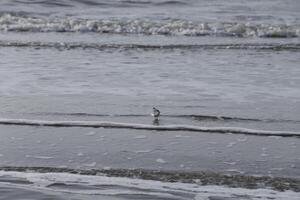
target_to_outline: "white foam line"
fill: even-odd
[[[104,121],[48,121],[42,120],[20,119],[0,119],[0,124],[5,125],[11,125],[34,126],[41,126],[64,127],[77,127],[108,128],[113,128],[136,129],[146,130],[169,131],[182,131],[205,132],[221,133],[244,134],[253,135],[268,136],[296,137],[300,136],[300,132],[280,131],[257,130],[238,127],[204,127],[188,125],[161,125],[159,126],[143,124],[127,123],[114,122]]]
[[[235,188],[231,188],[223,186],[219,186],[211,185],[203,186],[196,184],[175,182],[177,183],[155,181],[153,180],[146,180],[129,178],[117,177],[108,177],[99,175],[95,176],[61,173],[46,173],[24,172],[14,172],[0,171],[0,176],[25,179],[33,183],[29,185],[20,185],[23,187],[41,190],[47,190],[59,192],[63,192],[86,195],[107,195],[136,194],[154,195],[162,197],[175,197],[176,193],[177,192],[185,194],[195,195],[195,199],[207,199],[211,196],[226,197],[226,198],[239,195],[240,196],[248,196],[252,199],[276,199],[280,200],[285,199],[294,200],[298,199],[299,195],[297,192],[289,191],[281,192],[269,189],[257,189]],[[72,190],[68,188],[52,188],[48,186],[54,183],[60,183],[73,184],[85,186],[93,186],[97,185],[100,189],[88,189],[90,190],[80,189]],[[102,185],[105,186],[110,185],[118,187],[116,188],[101,188]],[[6,185],[17,186],[17,184],[9,183]]]

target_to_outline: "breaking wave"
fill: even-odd
[[[186,125],[152,125],[142,124],[126,123],[103,121],[50,121],[42,120],[20,119],[0,119],[0,124],[5,125],[9,125],[32,126],[39,126],[62,127],[80,127],[103,128],[111,128],[134,129],[145,130],[168,131],[183,131],[200,132],[221,133],[242,134],[264,136],[271,136],[292,137],[300,137],[300,132],[280,131],[275,131],[259,130],[251,129],[236,127],[206,127]]]
[[[171,19],[159,21],[153,21],[145,19],[80,19],[67,17],[65,18],[50,18],[39,16],[32,16],[20,15],[8,13],[0,14],[0,31],[25,32],[91,32],[100,33],[123,34],[163,35],[205,36],[209,35],[216,36],[256,37],[300,37],[300,25],[298,24],[291,25],[281,24],[263,24],[241,23],[232,22],[216,23],[197,22],[177,19]]]
[[[53,191],[57,191],[81,194],[103,195],[120,195],[124,194],[139,195],[150,195],[174,199],[190,199],[198,194],[228,194],[230,191],[235,193],[239,191],[242,193],[247,191],[253,195],[259,191],[253,189],[271,189],[272,193],[278,195],[282,192],[288,190],[296,192],[300,192],[300,181],[294,178],[289,178],[258,176],[232,175],[212,172],[206,172],[202,171],[198,172],[164,171],[157,170],[135,169],[92,169],[88,170],[80,169],[63,168],[41,167],[0,167],[0,183],[10,185],[19,185],[25,187],[32,187],[38,189],[43,189]],[[220,188],[222,192],[218,192]]]

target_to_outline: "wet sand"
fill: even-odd
[[[300,140],[296,138],[273,137],[225,134],[197,132],[171,131],[155,131],[139,130],[92,128],[64,128],[42,127],[14,126],[9,126],[1,125],[0,155],[0,166],[13,166],[54,167],[65,167],[75,169],[109,169],[113,168],[122,169],[132,169],[136,168],[157,170],[206,171],[220,172],[228,174],[273,176],[278,177],[300,177],[300,161],[299,152]]]

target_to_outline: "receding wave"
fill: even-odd
[[[206,127],[186,125],[150,125],[144,124],[124,123],[105,121],[50,121],[42,120],[20,119],[0,119],[0,124],[5,125],[9,125],[32,126],[39,126],[62,127],[80,127],[103,128],[109,128],[132,129],[144,130],[167,131],[183,131],[200,132],[221,133],[242,134],[264,136],[271,136],[292,137],[300,137],[300,132],[280,131],[275,131],[259,130],[251,129],[236,127]]]
[[[251,118],[235,117],[225,116],[203,115],[195,114],[164,114],[163,117],[172,118],[189,118],[194,120],[205,121],[245,121],[254,122],[275,123],[281,122],[296,123],[300,123],[300,121],[298,120],[286,119],[273,119],[267,118],[265,119]],[[143,114],[98,114],[94,113],[76,112],[72,113],[56,112],[37,112],[33,113],[20,113],[22,114],[26,114],[38,116],[61,116],[90,117],[123,117],[128,118],[135,117],[133,118],[142,117],[149,117],[149,115]],[[18,113],[13,113],[16,114]]]
[[[94,49],[98,50],[115,49],[122,49],[126,50],[133,49],[143,49],[147,50],[156,49],[160,50],[179,49],[184,49],[191,50],[202,49],[206,50],[215,49],[222,49],[245,50],[275,50],[282,51],[287,50],[292,51],[296,51],[300,50],[300,43],[281,44],[273,43],[275,44],[254,43],[232,44],[198,44],[200,45],[179,44],[171,45],[173,44],[161,45],[157,45],[135,44],[104,44],[92,43],[58,42],[34,42],[12,41],[0,41],[0,47],[7,47],[42,48],[53,48],[62,50],[81,49]]]
[[[174,19],[154,21],[143,19],[85,19],[63,18],[52,18],[22,15],[6,14],[0,14],[0,31],[27,32],[91,32],[100,33],[123,34],[163,35],[173,35],[196,36],[205,36],[209,35],[216,36],[226,36],[249,37],[300,37],[300,25],[298,24],[291,25],[281,24],[254,24],[230,22],[218,23],[195,22],[186,20]]]
[[[17,186],[61,192],[89,195],[111,195],[115,196],[128,195],[132,195],[131,198],[144,196],[157,197],[155,199],[201,199],[209,199],[210,195],[230,198],[232,194],[239,195],[237,194],[247,195],[247,199],[253,199],[261,199],[259,197],[270,199],[297,199],[297,194],[300,190],[300,179],[263,176],[232,175],[205,171],[194,172],[180,171],[167,171],[139,169],[92,169],[88,170],[80,169],[63,168],[41,167],[20,167],[9,166],[5,167],[0,167],[0,185],[5,184],[9,186]],[[283,192],[289,190],[287,194]],[[289,196],[280,196],[285,194]]]

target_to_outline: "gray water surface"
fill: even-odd
[[[300,132],[300,20],[300,3],[296,0],[275,0],[255,1],[221,0],[207,1],[201,0],[179,1],[151,0],[147,1],[103,0],[69,0],[43,1],[29,0],[15,1],[5,0],[0,2],[0,118],[57,121],[102,121],[153,125],[153,119],[150,114],[154,105],[161,111],[159,126],[177,125],[207,127],[223,127],[246,128],[258,130]],[[54,175],[24,172],[20,174],[8,175],[1,171],[0,199],[119,199],[225,199],[259,199],[263,198],[296,199],[296,194],[282,191],[290,188],[297,191],[300,172],[299,137],[271,137],[242,134],[191,132],[179,130],[165,131],[101,128],[24,126],[0,124],[0,168],[13,167],[47,167],[49,171],[60,168],[88,170],[119,169],[163,170],[176,176],[176,172],[187,173],[209,171],[215,173],[255,177],[260,176],[275,177],[278,191],[246,190],[211,186],[202,188],[197,186],[155,183],[138,179],[125,180],[124,185],[119,185],[121,179],[108,178],[95,176],[76,178],[75,182],[67,182],[67,178],[75,178],[68,174],[56,175],[58,179],[53,180]],[[30,180],[37,180],[35,184],[21,185],[10,182],[15,180],[21,182],[24,175]],[[262,189],[267,187],[262,181],[255,186]],[[105,179],[110,185],[96,185]],[[235,187],[246,187],[239,181]],[[42,182],[49,179],[53,181],[48,185]],[[202,180],[190,180],[199,184]],[[90,179],[96,179],[91,186]],[[281,177],[293,177],[287,180]]]

